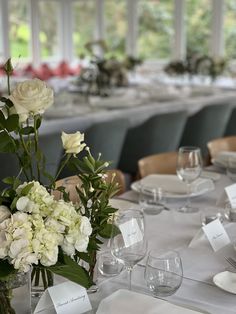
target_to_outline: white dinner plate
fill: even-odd
[[[236,294],[236,273],[226,271],[216,274],[213,278],[213,280],[214,284],[223,290],[229,292],[233,294]]]
[[[178,179],[177,175],[163,175],[153,174],[155,175],[150,175],[146,177],[139,181],[137,181],[131,184],[131,189],[139,193],[141,186],[150,186],[155,188],[162,187],[166,194],[166,198],[183,199],[188,197],[187,190],[187,185]],[[194,197],[202,195],[210,191],[213,191],[215,187],[213,181],[209,179],[199,178],[191,184],[193,192],[190,195],[190,197]]]

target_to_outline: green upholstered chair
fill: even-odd
[[[61,138],[61,132],[53,132],[55,133],[41,134],[39,138],[39,144],[42,151],[46,159],[46,163],[45,166],[46,170],[50,175],[54,177],[55,176],[58,169],[63,150]],[[48,178],[42,175],[41,182],[44,184],[48,184],[49,182]]]
[[[160,114],[156,115],[150,118],[142,124],[128,130],[126,138],[123,147],[119,164],[119,168],[124,172],[134,175],[137,173],[138,167],[138,160],[146,156],[158,153],[176,150],[179,144],[180,139],[186,122],[187,116],[187,112],[185,111],[172,112],[174,113]]]
[[[128,129],[129,123],[127,119],[122,118],[118,119],[102,122],[97,123],[90,127],[85,133],[85,142],[90,149],[91,153],[95,158],[100,152],[102,155],[102,159],[107,161],[111,161],[112,163],[109,168],[117,168],[120,157],[123,144],[126,134]]]
[[[207,147],[207,142],[215,138],[218,138],[223,136],[232,110],[230,106],[226,104],[218,104],[216,105],[210,105],[205,107],[192,116],[189,117],[185,126],[182,138],[180,142],[180,146],[196,146],[201,148],[202,153],[203,157],[207,157],[208,152]]]
[[[101,152],[101,159],[107,161],[112,162],[108,168],[111,169],[117,168],[120,157],[123,144],[129,125],[128,119],[122,118],[96,123],[85,131],[85,138],[84,140],[87,146],[89,147],[92,154],[96,159]],[[74,171],[67,168],[65,168],[62,172],[59,178],[63,178],[77,174]],[[78,157],[81,158],[87,154],[81,152]]]
[[[17,176],[19,173],[20,169],[17,157],[16,158],[15,154],[7,153],[0,153],[0,176],[0,191],[7,187],[7,185],[1,181],[6,177]]]
[[[224,135],[225,136],[227,136],[236,135],[236,107],[234,107],[231,113],[230,117],[228,121]]]

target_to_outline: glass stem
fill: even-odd
[[[132,288],[132,267],[127,267],[127,271],[129,276],[129,284],[128,288],[131,292]]]
[[[191,207],[191,197],[190,199],[191,191],[191,184],[189,183],[187,183],[187,200],[186,207],[189,208]]]

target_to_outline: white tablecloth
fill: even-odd
[[[175,210],[169,211],[164,210],[158,215],[150,216],[146,216],[147,235],[149,248],[156,249],[160,248],[169,249],[177,249],[180,253],[183,262],[184,278],[181,288],[172,296],[166,299],[177,304],[191,306],[197,309],[213,314],[236,314],[236,296],[227,292],[221,290],[213,284],[212,279],[215,274],[230,268],[223,256],[236,256],[236,253],[231,244],[215,253],[210,246],[203,234],[201,234],[201,214],[208,206],[215,207],[217,212],[222,207],[216,207],[216,203],[223,193],[223,187],[232,183],[226,176],[221,175],[221,179],[215,182],[216,187],[215,190],[204,195],[193,199],[194,204],[200,208],[200,212],[193,214],[185,214],[179,213]],[[90,296],[94,309],[91,313],[95,313],[100,300],[117,290],[127,288],[128,280],[127,274],[124,270],[118,277],[107,279],[99,278],[100,284],[99,292]],[[144,278],[144,262],[134,268],[132,280],[134,291],[149,294]],[[232,242],[236,242],[236,223],[225,223],[225,228]],[[137,193],[130,191],[121,196],[122,198],[137,202]],[[180,206],[185,200],[172,200],[167,204],[174,209]],[[128,203],[122,204],[119,200],[118,206],[128,208]],[[130,202],[130,206],[136,206],[138,205]]]

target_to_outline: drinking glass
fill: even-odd
[[[166,195],[164,190],[160,187],[146,186],[141,184],[140,187],[139,200],[139,204],[142,208],[145,214],[150,215],[156,215],[160,213],[163,209],[167,209],[166,204]]]
[[[236,182],[236,160],[235,156],[229,156],[227,164],[226,173],[227,175],[232,181]]]
[[[114,256],[118,259],[118,261],[123,263],[129,274],[129,290],[131,290],[131,286],[132,272],[133,268],[138,262],[142,260],[146,253],[147,247],[147,243],[145,237],[144,216],[142,212],[136,209],[129,209],[116,218],[115,225],[117,228],[112,229],[116,231],[118,230],[120,231],[115,233],[117,234],[111,238],[111,251]]]
[[[178,178],[187,184],[187,201],[185,205],[179,209],[180,212],[187,213],[193,213],[198,211],[199,209],[191,206],[191,197],[190,199],[191,191],[191,183],[199,177],[201,173],[202,167],[202,161],[201,152],[200,148],[196,147],[180,147],[179,150],[177,160],[177,168],[176,170]]]
[[[149,289],[155,297],[166,297],[171,295],[175,293],[181,285],[183,276],[183,272],[181,259],[178,253],[174,251],[168,251],[166,252],[162,250],[158,251],[153,250],[149,252],[146,264],[145,271],[145,280]]]

